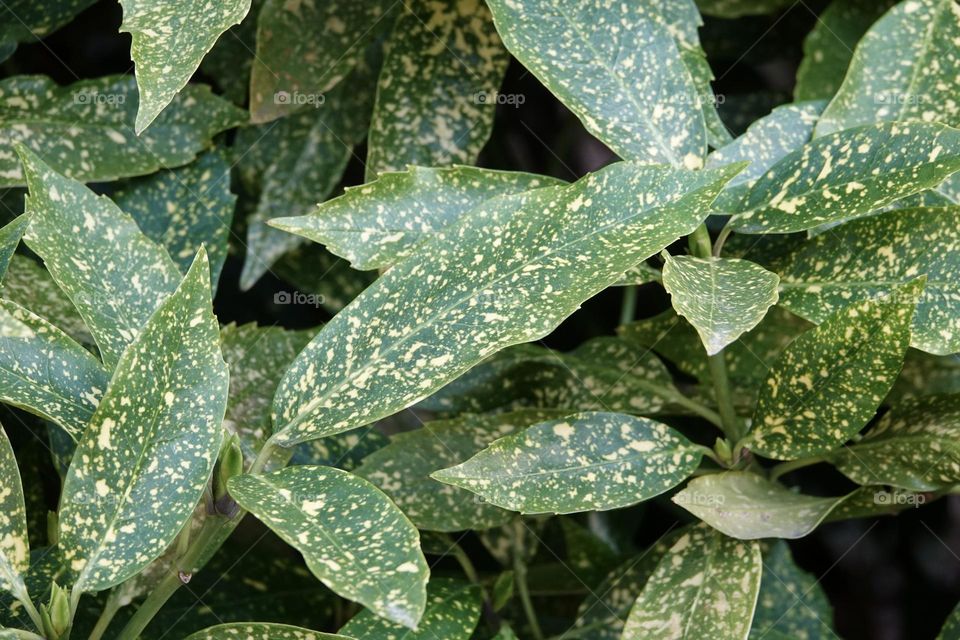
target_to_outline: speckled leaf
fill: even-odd
[[[670,296],[673,307],[695,327],[709,355],[718,353],[745,333],[757,326],[778,299],[778,276],[747,260],[711,257],[706,259],[689,256],[671,256],[664,251],[663,284]]]
[[[30,558],[26,514],[23,491],[17,462],[7,436],[0,426],[0,484],[3,488],[0,492],[0,590],[9,591],[20,598],[27,592],[22,576],[29,570]]]
[[[814,640],[836,638],[830,624],[833,616],[831,606],[818,580],[795,564],[791,556],[789,546],[783,541],[762,544],[763,568],[760,593],[750,632],[750,640],[774,640],[779,637],[795,640]]]
[[[916,303],[922,294],[923,278],[892,290],[891,295],[853,303],[830,316],[821,325],[802,334],[786,348],[770,371],[762,387],[753,419],[754,431],[744,441],[745,446],[762,455],[777,459],[792,459],[826,453],[837,447],[856,433],[871,419],[899,373],[910,338],[910,328]]]
[[[819,138],[786,156],[756,181],[737,215],[730,221],[731,229],[744,233],[787,233],[809,229],[825,223],[848,218],[880,208],[902,198],[936,186],[960,168],[960,131],[935,123],[883,123],[839,132]]]
[[[960,207],[951,207],[898,210],[849,222],[809,240],[777,264],[781,278],[781,303],[793,312],[814,322],[821,322],[833,312],[853,302],[885,294],[920,275],[926,275],[927,282],[923,296],[919,299],[913,325],[911,346],[942,356],[960,351],[960,230],[957,225]]]
[[[228,372],[219,348],[219,328],[211,310],[209,267],[202,249],[179,288],[160,306],[131,345],[124,351],[108,388],[80,442],[64,485],[60,514],[60,546],[75,575],[75,592],[101,591],[136,574],[170,545],[199,502],[219,451],[228,386]]]
[[[370,611],[362,611],[348,622],[339,632],[347,635],[366,640],[467,640],[471,638],[480,616],[482,597],[480,590],[475,586],[448,579],[439,578],[430,581],[427,598],[427,607],[416,631],[410,630],[377,617]]]
[[[381,616],[409,628],[416,628],[424,611],[429,570],[419,546],[419,533],[398,508],[378,489],[362,478],[333,468],[316,466],[297,466],[266,474],[236,476],[229,481],[230,495],[303,555],[310,570],[325,584],[341,596],[359,602]]]
[[[133,128],[138,102],[135,81],[131,76],[109,76],[61,87],[48,78],[40,76],[16,76],[0,81],[0,188],[25,184],[20,164],[12,150],[18,141],[39,154],[59,172],[85,182],[114,180],[118,178],[149,174],[159,169],[175,167],[192,161],[216,134],[244,122],[244,113],[210,92],[209,88],[201,85],[189,85],[158,118],[147,133],[137,136]]]
[[[616,163],[571,185],[541,189],[495,198],[472,210],[458,225],[442,232],[413,257],[391,268],[328,324],[289,369],[273,401],[277,443],[285,445],[354,428],[389,415],[425,397],[500,348],[545,336],[588,298],[618,280],[624,271],[696,228],[722,185],[741,167],[692,172],[667,167]]]
[[[76,341],[82,344],[93,345],[93,339],[82,318],[45,268],[35,260],[23,255],[14,255],[0,289],[3,298],[15,302],[39,316],[48,320]]]
[[[166,251],[144,235],[133,219],[105,197],[98,196],[82,184],[58,174],[31,152],[20,146],[30,191],[26,206],[31,219],[25,238],[27,245],[43,258],[47,269],[81,314],[99,346],[105,364],[112,369],[123,351],[136,337],[141,328],[163,299],[175,290],[181,278],[179,270]]]
[[[436,470],[463,462],[499,438],[531,425],[557,416],[556,412],[528,410],[490,416],[469,415],[449,420],[429,422],[421,428],[394,436],[389,445],[367,457],[356,473],[380,487],[403,511],[419,529],[438,531],[480,530],[504,524],[516,515],[479,500],[468,491],[430,478],[430,474]]]
[[[26,410],[58,424],[75,440],[79,439],[96,408],[100,398],[107,387],[110,376],[96,357],[50,323],[13,302],[0,299],[0,400]]]
[[[194,162],[181,168],[161,171],[146,177],[134,179],[121,184],[111,197],[118,206],[132,217],[147,237],[165,248],[184,274],[188,270],[201,244],[206,248],[210,259],[212,284],[215,290],[225,258],[236,199],[230,190],[230,168],[221,152],[210,152],[201,156]]]
[[[785,8],[793,4],[793,0],[697,0],[697,4],[703,14],[725,18],[736,18],[741,16],[770,14]]]
[[[12,221],[0,229],[0,283],[2,283],[5,274],[12,258],[19,244],[28,222],[28,218],[24,215],[20,215]]]
[[[389,444],[389,438],[375,428],[374,424],[349,431],[302,443],[295,448],[290,464],[331,466],[348,471],[356,470],[365,458]]]
[[[764,538],[799,538],[811,533],[846,496],[821,498],[797,493],[776,482],[770,481],[753,472],[745,471],[731,471],[702,476],[691,480],[685,488],[672,497],[672,501],[728,536],[746,540]]]
[[[960,395],[930,396],[906,402],[892,409],[860,441],[829,454],[829,461],[852,480],[862,485],[885,485],[917,492],[938,491],[960,483],[960,449],[957,436],[960,431]]]
[[[586,128],[623,158],[641,161],[660,162],[691,168],[701,167],[706,153],[706,129],[699,92],[681,54],[681,44],[674,38],[678,25],[673,30],[663,13],[672,9],[652,0],[645,0],[613,6],[599,0],[580,1],[576,0],[489,0],[498,30],[511,53],[555,95],[582,120]]]
[[[601,412],[587,412],[535,425],[518,434],[501,438],[465,463],[433,473],[431,477],[476,493],[492,504],[523,513],[567,513],[620,508],[654,497],[677,485],[696,469],[703,455],[703,449],[663,424],[652,420],[621,414]]]
[[[250,7],[250,0],[209,0],[203,3],[192,0],[120,0],[123,10],[123,20],[120,30],[132,36],[131,57],[136,67],[136,77],[140,99],[135,128],[138,134],[149,126],[193,76],[203,58],[223,32],[243,19]]]
[[[95,2],[95,0],[7,0],[0,4],[0,62],[11,55],[19,42],[32,43],[52,33],[70,21],[78,14]]]
[[[908,352],[900,375],[884,404],[895,405],[905,400],[930,395],[935,395],[960,393],[960,353],[947,356],[935,356],[911,349]]]
[[[794,97],[797,101],[831,99],[841,86],[858,42],[876,20],[899,0],[833,0],[819,16],[817,22],[805,39],[803,46],[804,56],[798,69]]]
[[[686,531],[663,557],[633,606],[623,632],[622,640],[699,640],[705,638],[716,640],[741,640],[747,636],[756,605],[761,581],[762,563],[759,543],[740,541],[724,536],[703,524]]]
[[[322,633],[302,628],[279,624],[263,623],[228,623],[209,628],[190,635],[184,640],[350,640],[349,636]]]
[[[454,222],[471,209],[498,195],[516,193],[540,187],[561,185],[561,181],[544,176],[520,172],[500,171],[463,166],[444,168],[428,168],[411,166],[406,171],[382,173],[374,182],[354,187],[348,187],[343,195],[324,203],[307,215],[274,219],[270,225],[325,245],[332,252],[350,261],[355,269],[370,270],[390,266],[411,254],[417,246],[442,228]]]
[[[960,70],[960,57],[956,43],[960,35],[960,8],[954,0],[905,0],[897,5],[874,24],[859,42],[842,85],[817,124],[816,132],[818,136],[879,121],[897,121],[918,120],[939,122],[955,127],[960,125],[960,105],[953,90],[953,85]]]
[[[385,171],[402,171],[409,164],[428,166],[474,162],[491,133],[499,89],[510,57],[502,45],[484,0],[413,0],[404,3],[391,35],[379,81],[368,146],[366,173],[368,180]]]
[[[253,123],[264,123],[312,105],[344,79],[363,58],[367,45],[392,26],[399,4],[388,0],[309,2],[282,0],[266,0],[259,17],[256,38],[257,48],[250,79],[250,112]]]

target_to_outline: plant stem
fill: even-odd
[[[653,384],[648,385],[643,381],[637,381],[637,385],[642,388],[648,388],[656,393],[669,398],[676,404],[685,408],[705,419],[719,428],[723,429],[723,423],[721,415],[711,409],[684,395],[683,393]]]
[[[42,619],[39,612],[34,605],[25,586],[23,592],[15,595],[16,599],[23,605],[32,622],[33,622],[37,629],[43,629]]]
[[[480,589],[483,600],[483,604],[484,616],[486,621],[494,631],[499,628],[501,623],[499,617],[494,609],[492,599],[488,591],[482,582],[471,560],[468,555],[459,544],[448,536],[444,536],[450,547],[452,553],[460,565],[469,581],[474,584]]]
[[[731,227],[727,223],[723,228],[719,234],[713,248],[713,255],[716,257],[720,257],[724,246],[732,231]]]
[[[782,463],[777,465],[770,470],[770,479],[775,480],[788,473],[801,468],[821,463],[826,461],[823,457],[817,456],[815,457],[803,458],[796,460]]]
[[[8,629],[4,628],[3,631],[13,633],[17,638],[21,638],[24,640],[44,640],[43,637],[32,632],[26,630],[16,629]]]
[[[619,324],[623,325],[627,324],[633,320],[636,314],[638,295],[638,289],[636,285],[630,285],[623,288],[623,299]]]
[[[527,582],[527,566],[519,556],[515,556],[513,564],[514,568],[515,582],[527,620],[529,624],[531,634],[535,640],[544,640],[544,638],[530,594]]]
[[[120,602],[117,591],[113,591],[108,598],[97,622],[88,639],[89,640],[99,640],[104,634],[117,613],[123,606]]]

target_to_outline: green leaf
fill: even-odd
[[[935,123],[912,122],[908,123],[882,123],[839,132],[819,138],[786,156],[755,182],[736,217],[730,220],[730,228],[741,233],[788,233],[809,229],[825,223],[844,219],[881,208],[897,200],[935,186],[960,168],[960,131]]]
[[[371,611],[362,611],[348,622],[339,632],[358,638],[373,640],[467,640],[471,638],[480,616],[482,597],[479,587],[448,579],[438,578],[431,581],[429,586],[426,611],[414,632],[377,617]]]
[[[20,42],[32,43],[52,33],[72,20],[75,16],[94,3],[96,0],[7,0],[0,5],[0,62],[12,54]]]
[[[799,538],[810,534],[846,496],[823,498],[805,495],[795,492],[776,482],[770,481],[753,472],[743,471],[731,471],[702,476],[691,480],[685,488],[672,497],[672,501],[728,536],[744,540],[764,538]]]
[[[25,596],[26,592],[23,577],[30,565],[30,557],[24,496],[17,462],[5,431],[0,426],[0,485],[3,489],[0,493],[0,590],[8,591],[19,597]]]
[[[815,25],[804,41],[803,47],[804,55],[798,70],[794,95],[795,101],[832,99],[842,84],[857,44],[873,23],[898,0],[833,0],[819,16]],[[897,51],[891,47],[888,52]]]
[[[535,425],[515,435],[501,438],[465,463],[431,474],[435,479],[467,489],[479,495],[492,504],[523,513],[569,513],[625,507],[656,496],[679,484],[697,468],[704,450],[665,425],[648,419],[613,413],[587,412]]]
[[[706,128],[699,91],[681,55],[681,46],[676,40],[665,8],[652,0],[644,0],[614,7],[599,1],[579,2],[575,0],[490,0],[489,4],[498,29],[508,50],[584,123],[585,128],[623,158],[649,162],[668,163],[693,169],[701,167],[706,153]]]
[[[697,0],[697,5],[704,14],[725,18],[735,18],[750,15],[760,15],[774,13],[791,5],[793,0]]]
[[[229,494],[288,543],[302,553],[310,570],[325,584],[339,595],[362,604],[378,615],[409,628],[416,628],[426,605],[426,586],[429,570],[419,546],[419,533],[398,508],[381,491],[365,480],[346,472],[326,467],[297,466],[266,474],[236,476],[229,481]]]
[[[137,135],[147,128],[190,80],[203,58],[223,32],[243,19],[250,7],[250,0],[221,0],[214,5],[202,4],[189,0],[120,0],[123,10],[123,20],[120,30],[132,36],[131,57],[136,66],[136,77],[140,100],[136,122]]]
[[[165,248],[183,274],[188,270],[201,244],[206,248],[210,259],[212,284],[215,290],[226,257],[236,199],[230,190],[230,168],[221,152],[211,152],[201,155],[196,161],[177,169],[163,170],[149,176],[126,181],[110,196],[116,205],[131,216],[145,235],[155,243]]]
[[[129,76],[109,76],[60,87],[48,78],[40,76],[14,76],[0,82],[0,188],[25,184],[23,172],[12,148],[18,141],[40,155],[59,172],[83,182],[107,181],[125,177],[149,174],[159,169],[175,167],[191,162],[216,134],[244,122],[244,113],[211,93],[207,86],[189,84],[153,124],[149,132],[138,136],[133,129],[138,104],[135,80]]]
[[[919,298],[913,324],[911,345],[930,353],[944,355],[960,351],[960,257],[951,249],[960,239],[956,222],[960,207],[950,207],[897,210],[849,222],[807,241],[778,263],[777,269],[781,276],[781,303],[795,313],[814,322],[822,322],[830,315],[850,303],[888,294],[919,275],[926,275],[927,281],[923,296]]]
[[[450,532],[470,529],[479,530],[501,525],[512,519],[515,514],[478,500],[469,491],[431,479],[430,474],[438,469],[459,464],[482,450],[493,441],[536,423],[555,417],[558,413],[528,410],[490,416],[469,415],[450,420],[428,422],[421,428],[394,436],[388,445],[366,458],[356,473],[378,486],[395,502],[419,529]]]
[[[902,121],[913,120],[934,121],[953,126],[960,126],[960,106],[951,87],[960,71],[960,59],[954,54],[960,33],[960,8],[954,0],[908,0],[898,4],[873,25],[858,44],[843,84],[817,124],[816,135],[820,136],[878,121]]]
[[[750,640],[771,640],[771,634],[782,634],[784,638],[807,639],[836,637],[830,625],[833,615],[830,604],[818,580],[796,565],[791,556],[789,547],[785,541],[775,541],[763,545],[763,570],[760,592],[750,632]]]
[[[28,221],[28,216],[21,215],[0,229],[0,281],[1,283],[14,254],[26,229]]]
[[[26,308],[43,318],[49,320],[68,335],[81,344],[93,345],[93,339],[81,316],[65,296],[47,270],[32,258],[15,254],[0,288],[3,298]]]
[[[903,369],[885,403],[895,405],[906,399],[911,399],[929,395],[940,395],[960,393],[960,356],[955,354],[948,356],[936,356],[910,349],[906,356]]]
[[[390,439],[375,428],[374,424],[323,438],[302,443],[295,448],[290,464],[331,466],[347,471],[352,471],[359,467],[364,459],[389,444]]]
[[[697,227],[720,188],[740,167],[693,172],[665,167],[616,163],[571,185],[547,188],[496,198],[475,209],[456,226],[441,233],[414,256],[390,269],[329,323],[295,361],[278,388],[273,410],[276,443],[284,446],[360,426],[393,413],[425,397],[498,349],[545,336],[587,299],[619,279],[626,270]]]
[[[957,435],[960,430],[960,395],[930,396],[906,402],[892,409],[857,443],[830,453],[828,460],[853,481],[863,485],[885,485],[917,492],[926,492],[947,489],[960,482],[960,452]]]
[[[663,284],[670,296],[673,307],[695,327],[709,355],[715,355],[761,322],[770,307],[777,303],[779,277],[756,264],[745,260],[713,257],[704,259],[688,256],[671,256],[664,251]]]
[[[50,323],[13,302],[0,299],[0,400],[26,410],[58,424],[76,441],[80,438],[109,382],[110,374],[92,354]]]
[[[940,492],[932,495],[928,493],[917,493],[896,489],[889,490],[880,486],[864,486],[856,490],[826,518],[825,522],[830,522],[861,518],[874,518],[880,516],[895,515],[907,509],[915,509],[935,499],[947,492]]]
[[[685,532],[663,557],[633,606],[622,635],[622,640],[698,640],[704,638],[719,640],[741,640],[747,636],[756,605],[761,581],[762,563],[759,543],[740,541],[727,537],[701,524]]]
[[[819,326],[804,333],[787,347],[770,371],[762,388],[752,423],[754,431],[743,442],[744,446],[764,456],[776,459],[793,459],[826,453],[839,446],[857,432],[871,419],[899,373],[910,338],[910,328],[917,300],[923,289],[923,278],[894,289],[889,296],[854,303],[834,313]]]
[[[414,0],[405,4],[393,28],[380,76],[369,141],[366,173],[368,180],[385,171],[402,171],[409,164],[429,166],[474,162],[491,133],[499,89],[510,57],[503,47],[485,3],[478,0],[455,2],[435,2],[431,0]]]
[[[268,122],[323,101],[323,95],[341,82],[364,57],[366,47],[393,23],[397,3],[386,0],[369,0],[362,2],[339,1],[316,3],[290,2],[286,0],[266,0],[259,16],[256,38],[256,53],[250,79],[250,116],[253,123]]]
[[[278,218],[270,221],[271,226],[325,245],[332,252],[350,261],[354,269],[369,270],[387,267],[411,255],[419,245],[433,237],[439,230],[455,222],[473,208],[499,195],[516,193],[547,186],[557,186],[564,183],[553,178],[520,172],[500,171],[463,166],[444,168],[430,168],[411,166],[406,171],[382,173],[375,181],[359,186],[346,188],[344,195],[323,203],[308,215]]]
[[[163,302],[119,360],[109,386],[79,444],[64,485],[59,522],[60,546],[76,577],[74,593],[104,590],[136,574],[167,548],[190,517],[202,495],[219,451],[228,386],[228,372],[220,353],[218,324],[212,313],[208,263],[203,249],[176,292]]]
[[[229,623],[215,626],[190,635],[184,640],[237,640],[241,638],[245,640],[350,640],[349,636],[322,633],[306,629],[286,625],[266,623],[254,623]]]
[[[105,197],[96,195],[82,184],[58,174],[25,147],[19,147],[30,190],[26,205],[30,223],[25,239],[29,247],[43,258],[47,269],[78,310],[95,338],[105,364],[111,369],[165,296],[175,291],[181,277],[179,270],[166,251],[144,235],[133,219]]]

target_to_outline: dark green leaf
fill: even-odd
[[[82,317],[45,268],[32,258],[15,254],[0,288],[3,298],[20,305],[41,317],[50,321],[78,342],[88,345],[95,343]]]
[[[50,34],[69,22],[74,16],[93,4],[96,0],[7,0],[0,4],[0,62],[11,55],[19,42],[32,43]]]
[[[21,215],[0,229],[0,281],[1,283],[14,254],[27,227],[28,219],[26,215]]]
[[[184,640],[241,640],[293,640],[351,640],[348,636],[328,634],[292,626],[267,623],[249,623],[228,623],[212,627],[190,635]]]
[[[19,598],[25,597],[26,591],[23,576],[29,568],[30,556],[24,496],[17,462],[5,431],[0,426],[0,484],[3,488],[0,492],[0,590],[11,592]]]

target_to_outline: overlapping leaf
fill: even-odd
[[[789,547],[784,540],[763,544],[763,570],[760,593],[750,632],[750,640],[774,640],[781,637],[802,639],[829,638],[836,636],[831,628],[832,608],[818,580],[796,565],[791,556]]]
[[[0,492],[0,589],[21,597],[27,592],[22,578],[30,566],[30,557],[24,497],[18,465],[6,434],[0,426],[0,484],[3,488]]]
[[[0,4],[0,62],[11,55],[19,42],[31,43],[52,33],[70,21],[74,16],[93,4],[96,0],[8,0]]]
[[[174,294],[165,300],[120,358],[112,380],[80,442],[64,486],[59,519],[60,547],[75,577],[74,592],[101,591],[136,574],[171,544],[202,496],[220,448],[222,423],[228,390],[228,372],[219,348],[219,328],[212,313],[208,263],[203,250]]]
[[[240,638],[247,640],[351,640],[348,636],[323,633],[301,628],[278,624],[264,623],[229,623],[215,626],[190,635],[184,640],[236,640]]]
[[[325,584],[341,596],[361,603],[378,615],[408,628],[416,628],[426,606],[426,585],[430,571],[420,550],[418,532],[397,507],[378,489],[362,478],[340,470],[316,466],[297,466],[265,474],[236,476],[229,481],[229,494],[288,543],[302,553],[310,570]]]
[[[699,225],[718,190],[740,167],[693,172],[658,166],[618,163],[566,187],[551,187],[493,199],[473,210],[456,227],[442,233],[415,256],[393,267],[325,327],[292,365],[278,389],[273,411],[278,443],[286,445],[360,426],[395,412],[423,398],[499,349],[546,335],[585,300],[619,279],[623,272]]]
[[[92,345],[94,342],[84,321],[46,269],[33,259],[22,255],[14,255],[0,289],[3,299],[16,303],[54,324],[65,333],[81,344]]]
[[[658,495],[678,484],[695,470],[703,456],[703,449],[663,424],[648,419],[613,413],[587,412],[535,425],[515,435],[503,437],[463,464],[431,474],[438,480],[470,490],[494,505],[524,513],[567,513],[624,507]]]
[[[290,464],[331,466],[348,471],[354,471],[367,456],[388,445],[390,440],[372,424],[349,431],[302,443],[295,448]]]
[[[2,282],[4,276],[23,235],[27,227],[28,219],[25,215],[21,215],[0,229],[0,282]]]
[[[244,122],[244,113],[211,93],[208,87],[189,84],[143,135],[136,135],[133,127],[138,104],[135,80],[129,76],[109,76],[61,87],[48,78],[39,76],[16,76],[0,81],[0,188],[26,184],[17,156],[12,153],[14,144],[19,142],[39,154],[57,171],[75,179],[88,182],[149,174],[159,169],[175,167],[192,161],[216,134]]]

